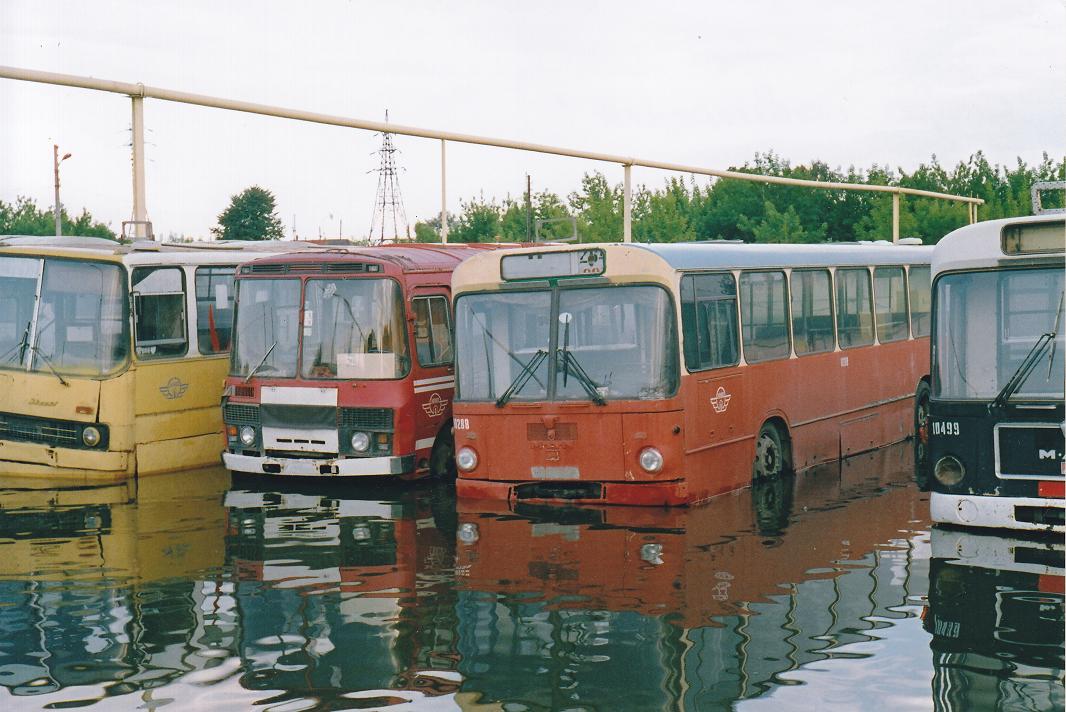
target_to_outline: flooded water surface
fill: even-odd
[[[456,500],[448,483],[384,485],[355,481],[320,483],[234,477],[222,469],[164,475],[93,488],[0,478],[0,709],[230,710],[234,709],[595,710],[854,709],[875,710],[1050,710],[1064,707],[1063,546],[1060,539],[1020,539],[929,527],[927,498],[911,484],[910,452],[901,445],[688,508],[551,508]]]

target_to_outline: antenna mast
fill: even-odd
[[[398,172],[393,154],[398,150],[393,146],[391,133],[381,132],[383,141],[381,149],[377,152],[381,159],[378,170],[378,184],[369,236],[370,244],[382,244],[392,242],[410,241],[410,229],[406,216],[398,179]],[[388,113],[386,109],[385,122],[388,123]]]

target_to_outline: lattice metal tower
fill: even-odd
[[[398,179],[398,170],[395,163],[394,153],[398,150],[393,146],[391,133],[385,132],[381,134],[383,141],[381,149],[377,152],[381,159],[380,166],[377,170],[379,177],[369,237],[369,241],[374,244],[409,241],[411,238]],[[385,120],[387,125],[388,113],[386,110]]]

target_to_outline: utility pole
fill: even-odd
[[[526,242],[532,242],[532,212],[531,189],[531,177],[527,173],[526,209]]]
[[[60,158],[58,151],[58,144],[53,144],[54,154],[54,208],[55,234],[58,238],[62,235],[61,216],[60,191],[59,164],[63,161],[71,157],[72,153],[67,153]]]

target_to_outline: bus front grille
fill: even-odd
[[[0,414],[0,439],[37,443],[54,446],[77,447],[81,445],[78,426],[74,423],[8,414]]]
[[[368,408],[341,408],[338,419],[340,427],[356,428],[379,431],[387,431],[393,429],[393,413],[392,409]]]
[[[224,406],[223,413],[223,419],[226,424],[239,425],[258,425],[260,420],[258,406],[243,404],[228,403]]]

